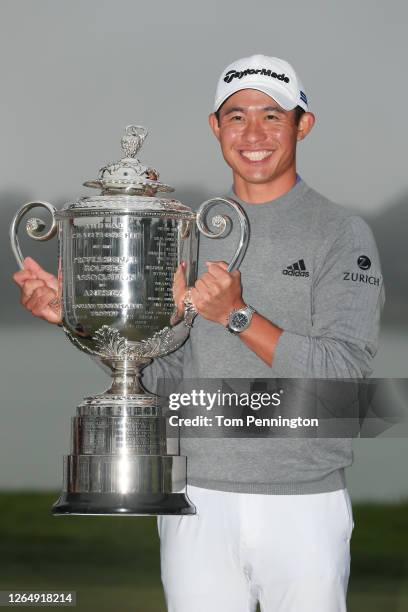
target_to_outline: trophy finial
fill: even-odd
[[[143,143],[148,134],[148,130],[142,126],[134,125],[130,125],[125,128],[125,133],[121,140],[121,145],[124,152],[126,158],[135,158]]]
[[[155,168],[143,165],[136,156],[143,144],[148,134],[148,130],[144,127],[139,125],[129,125],[125,128],[125,132],[121,139],[121,144],[124,155],[119,161],[107,164],[100,169],[98,179],[84,182],[85,186],[102,189],[102,195],[112,195],[117,194],[154,196],[157,191],[166,192],[174,191],[173,188],[159,181],[159,173]]]

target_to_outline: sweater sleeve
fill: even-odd
[[[312,326],[310,335],[303,335],[288,329],[283,331],[276,348],[272,366],[275,372],[281,377],[322,378],[357,378],[369,376],[372,371],[371,362],[377,351],[380,315],[384,300],[384,289],[378,253],[373,235],[369,227],[360,217],[352,216],[345,219],[335,237],[328,240],[319,253],[314,272],[312,304]]]

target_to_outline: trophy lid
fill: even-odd
[[[144,166],[136,157],[148,133],[147,129],[141,126],[128,125],[120,142],[125,156],[117,162],[106,165],[100,169],[98,179],[84,182],[85,186],[102,189],[101,194],[90,196],[82,197],[72,203],[68,203],[55,214],[57,220],[68,217],[104,214],[114,214],[129,213],[150,216],[157,214],[187,219],[195,218],[194,214],[191,209],[177,200],[155,197],[156,192],[173,192],[174,188],[159,181],[159,173],[155,168]]]
[[[117,162],[106,165],[100,169],[98,179],[84,182],[85,186],[102,189],[102,195],[117,194],[137,195],[154,196],[158,191],[163,192],[173,192],[174,188],[159,181],[159,173],[155,168],[144,166],[136,156],[148,134],[147,129],[142,126],[134,125],[130,125],[126,127],[125,132],[121,140],[121,145],[125,156]]]

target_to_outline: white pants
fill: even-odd
[[[216,491],[189,486],[188,495],[197,508],[197,516],[158,516],[158,527],[161,544],[161,575],[169,612],[253,612],[259,600],[262,612],[344,612],[350,564],[349,546],[353,525],[351,502],[346,489],[328,493],[303,495],[270,495],[235,493]]]

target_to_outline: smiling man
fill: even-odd
[[[200,247],[200,275],[189,295],[199,315],[182,350],[153,363],[144,376],[148,386],[157,376],[174,374],[177,362],[185,378],[357,378],[369,376],[377,345],[380,313],[384,297],[378,253],[370,229],[361,218],[335,204],[308,186],[296,172],[296,145],[310,133],[315,122],[303,86],[292,66],[281,59],[257,55],[234,62],[222,72],[216,91],[214,107],[208,122],[232,171],[233,185],[228,195],[240,203],[250,220],[250,242],[239,272],[227,273],[225,263],[234,248],[234,235],[222,241],[202,241]],[[262,612],[345,612],[350,561],[349,547],[353,526],[352,510],[343,470],[353,462],[350,439],[259,438],[221,439],[182,439],[181,453],[188,455],[189,494],[198,509],[198,517],[159,517],[162,576],[169,612],[252,612],[259,601]],[[175,296],[181,312],[186,288],[181,266],[176,275]],[[362,271],[376,281],[370,284],[359,280]]]
[[[296,143],[307,135],[314,125],[314,116],[310,113],[305,114],[302,108],[284,111],[277,103],[271,104],[271,98],[265,93],[251,89],[244,89],[234,94],[226,101],[222,103],[221,108],[211,115],[209,119],[212,130],[220,142],[224,157],[234,174],[234,191],[244,199],[249,199],[255,203],[265,202],[268,197],[278,197],[289,190],[296,183]]]
[[[236,242],[233,234],[222,241],[201,241],[199,275],[190,297],[199,315],[183,348],[146,366],[142,380],[150,390],[158,377],[187,378],[359,378],[369,376],[377,345],[383,289],[378,253],[370,229],[361,218],[335,204],[308,186],[296,172],[296,145],[310,133],[315,122],[303,86],[292,66],[281,59],[257,55],[234,62],[221,73],[209,122],[232,174],[233,185],[228,195],[240,203],[249,218],[251,230],[249,246],[239,272],[228,273],[226,262]],[[270,438],[210,439],[181,439],[181,453],[188,456],[189,494],[199,513],[193,517],[161,516],[158,520],[161,548],[162,579],[169,612],[254,612],[258,601],[263,612],[345,612],[350,559],[349,545],[353,527],[351,504],[345,485],[344,469],[352,463],[351,441],[343,439]],[[56,294],[57,281],[31,260],[26,260],[26,269],[13,276],[22,289],[22,303],[35,315],[58,323],[48,304]],[[182,264],[175,275],[174,295],[181,314],[186,290]]]

